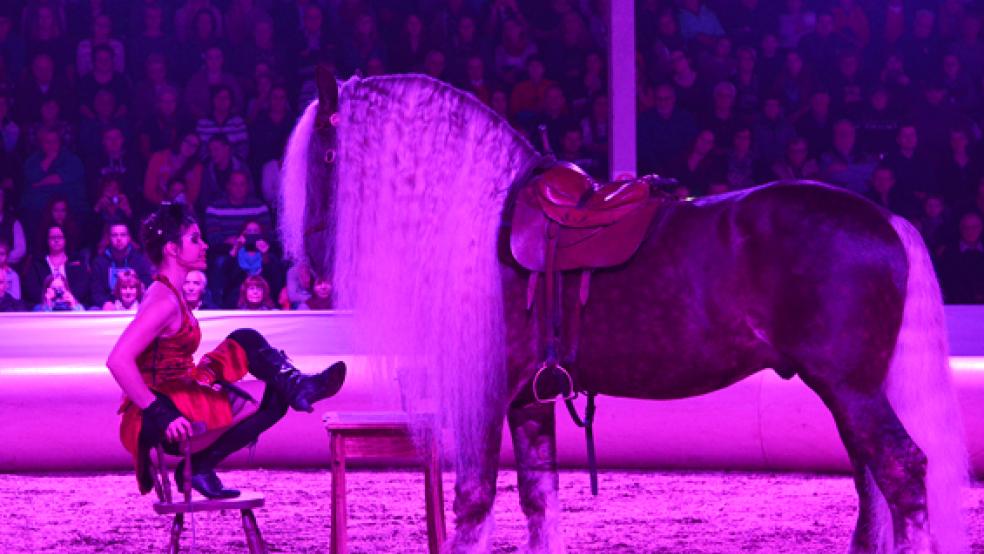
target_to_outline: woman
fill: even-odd
[[[0,189],[0,241],[5,242],[8,247],[6,263],[13,265],[19,264],[26,254],[27,249],[27,245],[23,226],[14,214],[8,202],[8,191],[4,189]]]
[[[23,285],[24,300],[29,306],[41,303],[48,286],[45,280],[51,275],[59,275],[67,279],[69,287],[84,305],[89,299],[90,277],[88,268],[82,259],[71,254],[72,250],[69,240],[73,240],[64,226],[53,223],[45,226],[46,248],[44,256],[35,258],[25,271]]]
[[[316,376],[301,375],[282,352],[271,347],[260,333],[248,328],[234,331],[196,365],[192,358],[202,338],[198,324],[178,290],[190,270],[205,270],[207,245],[188,207],[183,204],[164,205],[145,220],[141,233],[148,254],[160,270],[155,282],[148,288],[136,316],[120,336],[106,363],[127,397],[122,406],[121,441],[134,456],[139,487],[144,494],[153,489],[149,469],[149,449],[162,442],[166,452],[179,454],[178,443],[190,438],[192,451],[191,486],[207,498],[228,498],[238,496],[238,491],[224,488],[214,469],[222,459],[251,443],[286,414],[288,407],[300,411],[313,412],[312,403],[335,395],[345,378],[345,365],[340,361]],[[191,438],[192,422],[205,422],[206,432]],[[179,489],[183,487],[183,461],[176,469],[175,476]],[[232,386],[249,372],[260,380]]]
[[[120,272],[118,276],[112,292],[112,300],[105,303],[101,308],[105,311],[137,311],[145,293],[143,284],[135,272],[129,268]]]
[[[228,292],[221,301],[226,307],[237,306],[242,309],[243,295],[240,286],[248,277],[259,276],[263,278],[264,284],[271,296],[278,294],[283,285],[282,266],[281,259],[273,249],[263,226],[257,220],[249,220],[243,227],[230,248],[229,256],[233,262],[227,265],[224,289]]]
[[[318,276],[313,280],[313,284],[311,288],[311,296],[306,300],[302,302],[298,305],[297,310],[329,310],[334,307],[332,298],[333,286],[330,277]]]
[[[84,311],[84,306],[76,298],[73,294],[65,278],[59,274],[51,274],[45,278],[43,286],[44,293],[39,304],[34,307],[34,311],[39,312],[72,311]]]
[[[164,202],[173,202],[178,200],[177,196],[181,193],[184,203],[195,205],[200,191],[203,167],[199,160],[198,155],[201,143],[196,132],[188,132],[181,136],[171,148],[154,153],[149,160],[144,182],[144,196],[147,201],[156,206]],[[180,191],[176,190],[175,184],[180,184]]]
[[[239,289],[239,298],[237,308],[243,310],[270,310],[274,309],[274,303],[271,295],[270,286],[262,276],[258,275],[251,275],[244,279]]]

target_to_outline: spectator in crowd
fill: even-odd
[[[166,201],[171,202],[181,198],[185,203],[194,206],[199,196],[204,165],[199,161],[200,140],[195,132],[188,132],[178,138],[170,148],[156,152],[150,158],[144,180],[144,197],[150,206],[157,206]]]
[[[179,96],[176,88],[164,85],[157,94],[153,111],[151,115],[142,121],[137,131],[137,147],[143,161],[148,162],[153,153],[167,149],[179,141],[182,130],[187,128],[178,112],[178,104]]]
[[[233,112],[233,92],[231,88],[222,84],[211,87],[211,109],[207,115],[199,119],[196,126],[196,130],[202,143],[209,144],[212,137],[220,134],[225,136],[233,150],[233,154],[241,160],[247,159],[249,140],[248,130],[244,119],[239,115]]]
[[[9,259],[10,245],[4,239],[0,238],[0,278],[5,280],[5,288],[2,290],[18,301],[21,297],[21,291],[19,275],[11,266]]]
[[[124,135],[129,135],[129,129],[127,117],[116,115],[118,102],[110,89],[101,89],[96,92],[93,105],[94,112],[92,117],[84,116],[79,129],[79,139],[78,154],[86,165],[93,166],[99,157],[102,144],[103,135],[108,129],[115,128],[121,130]]]
[[[968,212],[961,216],[959,223],[959,237],[944,246],[940,260],[940,276],[944,297],[948,303],[963,304],[984,304],[984,249],[981,239],[983,225],[981,216],[975,212]]]
[[[142,198],[141,194],[142,182],[141,166],[137,154],[130,149],[123,130],[117,127],[109,127],[103,131],[100,142],[101,150],[88,165],[91,182],[89,189],[91,198],[99,198],[101,180],[107,176],[112,175],[117,181],[120,193],[124,194],[131,199],[130,203],[139,202],[138,207],[142,207]]]
[[[957,127],[950,130],[949,139],[949,148],[947,154],[940,164],[938,171],[940,187],[940,192],[946,204],[963,210],[971,205],[976,191],[977,185],[984,174],[984,167],[975,153],[977,149],[972,146],[970,133],[963,127]]]
[[[20,74],[24,66],[26,57],[25,44],[22,36],[18,33],[14,23],[13,6],[0,7],[0,65],[5,68],[8,75],[15,76]]]
[[[256,221],[262,230],[272,228],[270,215],[268,207],[252,195],[250,189],[250,180],[247,170],[232,170],[225,184],[225,193],[207,206],[205,217],[205,234],[207,242],[212,246],[211,250],[214,262],[210,266],[209,280],[212,285],[212,297],[216,299],[225,298],[227,276],[238,262],[239,247],[246,241],[242,231],[250,221]]]
[[[538,53],[537,46],[529,40],[522,22],[516,19],[507,19],[503,22],[501,39],[494,52],[495,63],[494,67],[502,82],[509,86],[513,86],[520,81],[529,58]]]
[[[16,217],[13,210],[8,201],[10,194],[7,189],[0,189],[0,240],[7,246],[5,263],[11,265],[17,265],[23,260],[27,251],[26,237],[23,226]]]
[[[283,154],[295,120],[289,101],[289,93],[285,85],[279,84],[274,84],[270,91],[269,107],[260,111],[252,122],[249,131],[251,160],[254,165],[254,173],[258,174],[263,165],[272,160],[280,158]]]
[[[822,153],[830,150],[832,137],[832,118],[830,110],[831,99],[829,93],[825,91],[815,91],[811,96],[808,110],[803,115],[796,124],[797,134],[807,140],[811,157],[816,158]]]
[[[948,222],[944,197],[934,194],[927,197],[922,206],[922,210],[914,221],[915,226],[919,229],[921,235],[936,267],[946,239]]]
[[[770,166],[784,155],[786,147],[796,136],[795,128],[783,117],[783,110],[781,100],[775,96],[769,96],[764,99],[761,116],[752,129],[753,140],[756,156],[763,165]]]
[[[91,266],[91,296],[93,306],[101,306],[112,301],[112,294],[121,273],[132,272],[146,286],[150,285],[154,269],[148,258],[133,243],[128,225],[124,221],[105,224],[101,245],[105,245],[93,259]]]
[[[333,288],[331,279],[325,276],[317,276],[313,281],[310,291],[310,296],[305,300],[298,304],[297,310],[330,310],[334,308],[333,297],[332,299]]]
[[[849,119],[839,119],[833,126],[833,137],[832,148],[820,156],[820,170],[824,181],[840,185],[858,194],[866,194],[871,176],[874,169],[874,161],[864,154],[856,144],[856,130],[854,125]]]
[[[65,17],[64,10],[45,3],[38,2],[33,4],[25,15],[24,19],[26,34],[28,55],[33,57],[38,54],[45,54],[51,57],[57,67],[66,68],[70,67],[73,50],[65,33]]]
[[[254,23],[252,40],[253,41],[236,49],[236,54],[233,58],[234,66],[238,74],[245,74],[262,62],[271,68],[285,68],[280,71],[293,78],[293,71],[288,68],[287,56],[284,51],[275,40],[274,22],[266,16],[260,16]]]
[[[73,293],[69,284],[63,275],[59,274],[50,274],[45,277],[42,283],[42,294],[40,300],[34,307],[34,311],[39,312],[74,311],[84,311],[84,305]]]
[[[75,63],[76,72],[82,78],[94,71],[95,48],[101,45],[106,45],[112,50],[113,70],[121,75],[125,70],[125,54],[123,44],[112,37],[113,31],[113,23],[108,14],[100,14],[95,17],[91,31],[91,36],[81,41],[76,48]]]
[[[638,131],[639,166],[641,174],[667,172],[671,161],[679,158],[697,135],[697,128],[692,116],[688,113],[676,107],[676,95],[673,87],[667,83],[655,86],[655,108],[639,114]]]
[[[111,115],[115,117],[121,117],[126,115],[127,107],[129,101],[130,85],[125,75],[115,69],[113,48],[106,44],[101,44],[94,47],[92,53],[92,71],[80,79],[79,86],[79,93],[80,111],[83,116],[91,118],[96,117],[95,101],[98,93],[104,91],[110,92],[116,104],[115,110]]]
[[[133,270],[125,269],[117,273],[117,278],[113,287],[110,299],[102,305],[101,309],[105,311],[136,311],[139,307],[140,301],[142,300],[145,289],[145,285]]]
[[[424,33],[424,24],[419,13],[409,13],[406,17],[400,35],[392,49],[393,53],[391,61],[392,69],[397,72],[408,73],[421,71],[425,54],[431,48]],[[463,65],[460,72],[455,76],[463,76]]]
[[[54,195],[64,195],[67,199],[70,210],[78,216],[88,213],[86,197],[86,187],[84,181],[84,168],[80,159],[69,151],[62,149],[61,138],[57,132],[45,129],[39,133],[40,151],[30,156],[24,164],[24,180],[26,187],[21,198],[21,212],[27,221],[38,221],[43,208]]]
[[[112,173],[107,173],[100,178],[99,192],[93,210],[103,224],[114,222],[128,222],[134,220],[134,212],[127,194],[123,189],[120,175]]]
[[[0,312],[15,312],[26,311],[23,303],[20,299],[13,297],[9,290],[10,284],[8,273],[0,273]]]
[[[866,196],[875,203],[892,212],[907,218],[916,216],[918,212],[918,202],[912,195],[898,187],[895,173],[888,165],[880,165],[873,170],[870,190]]]
[[[134,88],[132,96],[132,115],[130,119],[137,122],[139,128],[145,126],[147,121],[156,116],[160,117],[161,104],[161,96],[166,93],[174,94],[174,109],[166,112],[168,121],[176,120],[178,108],[178,97],[176,86],[170,81],[165,57],[161,54],[151,53],[147,57],[144,63],[143,79],[137,82]]]
[[[886,165],[892,169],[899,191],[907,197],[923,200],[929,192],[939,192],[934,168],[929,156],[919,149],[919,139],[917,130],[915,125],[911,123],[903,123],[899,128],[896,140],[897,148],[886,156],[884,161]]]
[[[694,42],[700,46],[708,47],[714,44],[714,39],[724,36],[724,31],[715,13],[701,0],[682,0],[678,14],[678,20],[681,36],[685,41]]]
[[[722,154],[724,149],[732,144],[734,135],[738,128],[739,124],[734,108],[737,91],[735,86],[727,81],[721,81],[714,86],[711,109],[699,124],[702,128],[710,130],[714,135],[719,148],[717,154]]]
[[[275,309],[274,303],[271,294],[270,286],[262,276],[258,275],[248,276],[239,287],[239,296],[236,308],[243,310],[271,310]]]
[[[287,271],[285,286],[281,296],[286,296],[286,303],[290,306],[296,308],[311,297],[313,284],[313,274],[309,265],[305,262],[300,262],[291,265]]]
[[[251,220],[247,222],[231,247],[229,256],[233,261],[225,265],[227,270],[224,276],[226,295],[222,300],[223,305],[231,307],[237,299],[229,296],[230,292],[234,293],[245,278],[255,275],[262,275],[270,286],[273,295],[277,296],[283,285],[281,276],[283,271],[281,259],[272,248],[271,238],[267,235],[267,230],[262,227],[258,221]]]
[[[731,191],[750,187],[756,185],[761,170],[757,165],[753,156],[752,133],[748,127],[742,127],[737,129],[733,136],[732,144],[725,158],[725,181]]]
[[[794,50],[786,53],[784,66],[772,88],[772,93],[778,95],[782,101],[791,121],[796,122],[810,108],[810,101],[817,86],[812,70],[806,67],[801,55]],[[800,0],[789,0],[794,3]]]
[[[151,56],[156,56],[164,65],[169,56],[174,54],[177,50],[177,44],[173,37],[167,34],[164,29],[164,8],[156,2],[144,3],[140,20],[142,24],[140,31],[134,34],[127,48],[128,57],[129,61],[127,65],[131,79],[137,82],[151,77],[148,73],[150,67],[147,63]],[[162,70],[165,74],[174,72],[174,67],[166,67]]]
[[[218,306],[211,302],[208,296],[208,283],[207,278],[204,272],[197,270],[190,270],[187,275],[182,288],[182,293],[185,303],[192,311],[218,309]]]
[[[41,106],[48,100],[53,100],[66,111],[71,113],[74,106],[73,97],[63,77],[56,75],[54,62],[48,53],[38,53],[32,57],[30,69],[22,79],[17,88],[14,101],[16,109],[14,120],[21,124],[38,122],[41,116]]]
[[[201,189],[198,199],[198,205],[206,207],[225,193],[227,183],[233,172],[249,172],[244,161],[235,155],[227,137],[222,134],[212,136],[208,144],[208,156],[204,165]]]
[[[702,195],[707,193],[710,185],[724,181],[724,172],[719,158],[714,154],[715,136],[711,130],[704,129],[699,131],[688,152],[671,166],[669,176],[676,178],[682,187],[686,187],[690,195]]]
[[[67,243],[68,236],[63,227],[53,223],[45,229],[47,237],[45,255],[33,259],[24,273],[23,288],[23,298],[28,305],[35,305],[56,300],[51,294],[51,280],[47,278],[53,275],[67,281],[67,285],[62,290],[72,293],[72,298],[82,304],[86,304],[89,296],[90,282],[88,267],[80,257],[68,253],[72,250]]]
[[[891,107],[889,100],[889,91],[882,87],[876,87],[869,96],[869,102],[863,111],[858,124],[862,150],[875,157],[881,158],[894,148],[900,120],[900,113]]]
[[[804,9],[804,0],[785,0],[785,11],[780,14],[778,21],[778,37],[783,48],[790,49],[796,48],[803,37],[812,32],[815,28],[817,20],[815,12]]]
[[[214,45],[204,49],[203,62],[201,67],[190,79],[185,89],[184,98],[182,104],[195,122],[206,117],[214,111],[214,92],[222,87],[229,93],[231,102],[228,109],[229,113],[240,113],[244,104],[242,92],[236,77],[225,71],[225,54],[219,46]]]
[[[25,149],[30,153],[35,153],[41,149],[40,138],[41,130],[50,130],[58,134],[63,148],[74,152],[77,146],[76,126],[70,123],[63,117],[61,104],[55,98],[49,98],[40,105],[40,119],[28,125]]]
[[[545,97],[548,89],[556,84],[552,81],[545,78],[545,67],[542,60],[536,56],[532,56],[527,60],[526,71],[526,79],[519,82],[513,87],[510,102],[510,116],[518,122],[530,121],[543,111]]]
[[[810,157],[807,142],[803,137],[794,137],[786,147],[784,157],[772,164],[772,173],[775,179],[782,180],[814,179],[819,176],[819,167],[816,161]]]
[[[3,156],[15,156],[21,134],[21,128],[12,120],[10,111],[11,99],[6,90],[0,88],[0,150]]]
[[[188,42],[193,40],[196,30],[199,15],[203,12],[207,13],[211,18],[211,22],[215,31],[216,36],[222,36],[221,24],[223,20],[221,11],[208,0],[186,0],[183,4],[176,12],[174,16],[174,26],[177,40],[183,42]]]
[[[227,40],[233,48],[239,48],[246,45],[250,39],[250,35],[253,30],[253,22],[260,18],[268,17],[256,0],[231,0],[223,17],[223,27]]]

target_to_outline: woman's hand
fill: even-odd
[[[50,287],[46,289],[45,294],[45,299],[48,304],[51,304],[54,300],[55,295],[55,291],[54,288]]]
[[[64,290],[62,300],[68,304],[72,307],[76,306],[77,301],[76,300],[70,291],[66,289]]]
[[[166,437],[169,442],[178,443],[191,437],[192,433],[192,424],[183,416],[172,421],[168,426],[166,432]]]
[[[265,255],[269,251],[270,247],[269,243],[262,239],[258,239],[256,242],[256,246],[259,252]]]

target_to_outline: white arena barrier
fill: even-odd
[[[129,313],[86,313],[0,314],[0,472],[124,469],[132,465],[118,438],[120,390],[104,365],[108,352],[130,317]],[[726,389],[696,398],[667,401],[643,401],[606,397],[597,398],[596,440],[601,467],[829,471],[846,472],[850,468],[829,412],[799,380],[783,381],[772,371],[763,371]],[[365,357],[349,348],[348,317],[344,312],[260,312],[216,311],[198,313],[203,331],[202,354],[237,327],[252,327],[262,332],[275,347],[285,349],[301,370],[311,372],[341,358],[349,364],[348,381],[339,396],[317,404],[313,415],[290,412],[283,422],[262,436],[253,454],[244,451],[230,458],[230,465],[255,465],[267,467],[327,467],[328,445],[319,414],[328,411],[391,411],[399,407],[395,396],[379,393],[386,385],[367,375]],[[950,332],[952,363],[968,436],[967,442],[975,472],[984,475],[984,413],[973,408],[984,403],[984,306],[948,306],[946,310]],[[583,431],[574,426],[562,405],[557,407],[559,463],[567,467],[583,467],[586,459]],[[512,451],[507,430],[504,434],[503,462],[512,464]]]

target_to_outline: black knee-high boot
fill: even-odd
[[[268,386],[265,390],[258,410],[225,432],[213,443],[206,448],[191,455],[192,471],[191,484],[193,488],[207,498],[231,498],[240,495],[238,490],[224,488],[214,470],[220,462],[233,453],[256,441],[261,434],[283,418],[288,409],[288,403],[279,392]],[[179,490],[183,489],[183,461],[176,467],[175,478]]]
[[[250,373],[279,391],[294,410],[305,412],[313,412],[312,403],[332,396],[340,390],[346,376],[346,365],[342,362],[337,362],[317,375],[304,375],[291,363],[284,353],[271,347],[264,337],[254,329],[239,329],[230,334],[228,338],[237,342],[246,352]]]

